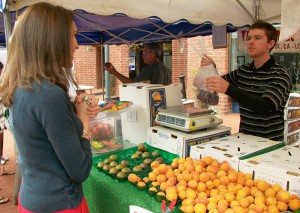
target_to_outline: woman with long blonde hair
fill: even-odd
[[[0,94],[3,104],[9,108],[9,120],[19,152],[19,162],[22,174],[22,180],[19,199],[19,212],[41,212],[45,213],[50,212],[88,212],[88,208],[83,194],[82,183],[89,175],[92,164],[92,155],[88,136],[84,130],[84,125],[74,111],[68,94],[69,82],[76,84],[70,70],[72,66],[73,55],[78,46],[75,35],[77,31],[72,12],[62,7],[40,2],[29,6],[19,18],[12,35],[8,49],[7,65],[0,86]]]

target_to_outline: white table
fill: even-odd
[[[90,94],[92,94],[92,89],[96,88],[94,86],[84,85],[78,85],[78,87],[77,91],[84,90],[90,90]]]

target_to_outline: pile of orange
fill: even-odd
[[[194,160],[190,157],[186,158],[174,158],[171,165],[161,164],[154,160],[151,165],[152,170],[148,175],[148,181],[152,182],[152,186],[156,186],[161,192],[164,192],[167,200],[171,201],[175,199],[181,203],[180,208],[183,212],[192,213],[204,213],[209,212],[218,213],[244,212],[255,212],[260,213],[265,212],[274,213],[289,210],[293,211],[300,208],[300,198],[296,195],[292,195],[287,191],[283,189],[278,184],[272,185],[263,180],[253,180],[251,175],[238,172],[231,168],[228,162],[224,161],[221,163],[211,157],[204,157],[200,160]],[[137,177],[133,178],[131,177],[128,181],[141,181]]]

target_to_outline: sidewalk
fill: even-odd
[[[4,204],[0,204],[0,212],[3,213],[17,213],[18,211],[18,207],[13,205],[12,198],[13,194],[14,180],[14,176],[16,175],[3,175],[5,176],[0,176],[0,197],[6,197],[10,199],[10,201],[9,202]],[[14,148],[14,144],[12,135],[9,131],[5,130],[4,133],[4,150],[3,152],[5,156],[9,157],[9,159],[5,164],[5,170],[8,170],[15,171],[15,163]],[[223,119],[223,125],[231,127],[232,129],[231,133],[233,134],[237,132],[238,132],[239,123],[240,119],[240,115],[237,113],[229,113],[231,114],[223,115],[216,116],[222,119]]]

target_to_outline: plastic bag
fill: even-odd
[[[194,79],[193,84],[199,90],[197,98],[201,101],[210,105],[217,105],[219,101],[219,96],[217,92],[209,91],[206,86],[206,78],[210,76],[218,76],[218,74],[216,68],[211,64],[209,64],[209,65],[201,67],[199,71]]]
[[[215,67],[211,64],[209,64],[209,65],[201,67],[195,78],[194,77],[193,85],[197,87],[199,92],[197,98],[201,101],[210,105],[217,105],[219,101],[219,97],[217,92],[213,92],[208,90],[206,86],[206,78],[210,76],[218,76],[218,73]],[[197,47],[191,44],[192,49],[196,52],[199,57],[205,57],[206,53],[205,44],[205,39],[201,37],[200,42],[200,49],[195,48]]]

